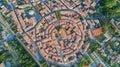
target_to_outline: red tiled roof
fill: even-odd
[[[94,36],[100,36],[98,35],[102,34],[102,28],[99,28],[92,31],[92,32]]]
[[[28,2],[28,0],[24,0],[24,2]]]

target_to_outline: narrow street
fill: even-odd
[[[25,50],[29,53],[39,66],[42,67],[42,66],[38,60],[37,58],[36,60],[36,58],[25,46],[21,41],[21,40],[16,37],[16,39],[20,42],[21,46],[23,46]],[[11,34],[16,35],[11,29],[8,23],[9,22],[4,21],[3,17],[2,17],[0,13],[0,21],[6,28]]]

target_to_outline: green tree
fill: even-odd
[[[58,21],[59,19],[60,21],[61,17],[60,11],[56,11],[55,14]]]
[[[111,7],[116,6],[117,2],[117,0],[100,0],[100,5],[107,8],[113,8]]]
[[[59,25],[54,28],[58,31],[61,31],[59,30],[63,27],[60,25]]]

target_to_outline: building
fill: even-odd
[[[102,34],[102,28],[98,28],[92,31],[93,35],[94,36],[98,36]]]
[[[5,67],[4,63],[2,63],[1,62],[0,67]]]

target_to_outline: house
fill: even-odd
[[[4,63],[2,63],[1,62],[0,67],[5,67]]]
[[[110,40],[111,38],[111,36],[107,33],[105,33],[104,36],[106,37],[104,41],[102,42],[106,42]]]
[[[102,27],[98,28],[92,31],[93,35],[94,36],[98,36],[102,34],[102,28],[100,28]]]
[[[103,67],[103,66],[100,62],[97,67]]]

